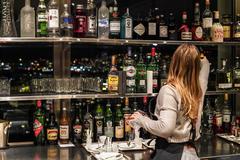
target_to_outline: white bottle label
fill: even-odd
[[[45,14],[39,14],[37,17],[38,22],[46,22],[47,20],[47,15]]]
[[[57,9],[49,9],[48,22],[49,28],[58,28],[59,26],[59,10]]]
[[[88,26],[88,30],[87,31],[91,33],[95,33],[96,31],[96,20],[94,16],[88,16],[87,18],[88,22],[87,20]]]
[[[110,32],[115,32],[119,33],[120,31],[120,21],[110,21]]]
[[[60,125],[60,139],[69,139],[69,126],[67,125]]]
[[[211,28],[212,41],[217,42],[223,42],[224,35],[223,32],[223,27],[219,25],[213,25],[212,30]]]
[[[126,18],[125,23],[125,38],[132,38],[132,19],[130,18]]]
[[[192,32],[181,32],[181,40],[192,40]]]
[[[195,33],[195,34],[198,39],[201,39],[203,35],[203,31],[202,26],[201,28],[200,26],[196,28]]]
[[[228,123],[230,123],[230,119],[231,119],[229,114],[225,114],[227,115],[223,115],[223,122]]]
[[[141,23],[138,24],[138,25],[133,28],[135,29],[133,29],[135,33],[136,33],[140,36],[142,36],[145,32],[145,28],[143,24]]]
[[[203,18],[203,28],[211,28],[213,23],[213,19],[211,18]]]
[[[168,37],[168,26],[159,26],[159,37],[163,37],[164,38]]]
[[[150,23],[152,22],[148,23],[148,35],[154,35],[152,36],[156,35],[156,23]]]
[[[219,83],[218,87],[222,89],[225,89],[232,88],[232,83]]]

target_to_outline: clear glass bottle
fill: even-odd
[[[210,9],[210,0],[205,0],[205,9],[202,15],[203,29],[203,36],[204,40],[210,41],[211,39],[211,30],[213,22],[213,15]]]
[[[82,38],[86,36],[87,28],[87,19],[86,14],[84,10],[84,6],[82,4],[78,4],[76,7],[76,11],[74,19],[74,37]]]
[[[48,7],[48,29],[49,37],[57,37],[60,35],[59,31],[60,33],[59,22],[59,5],[57,1],[58,0],[50,0]]]
[[[96,20],[97,22],[96,11],[96,5],[94,0],[88,0],[87,3],[87,29],[86,37],[90,37],[93,38],[97,37],[97,24]]]
[[[234,89],[235,89],[239,90],[240,88],[240,58],[239,57],[235,57],[235,65],[233,69],[233,85]]]
[[[217,70],[216,75],[216,88],[217,90],[226,89],[232,89],[232,73],[228,66],[227,61],[226,59],[222,59],[222,66],[221,68]]]
[[[194,23],[192,27],[192,34],[193,40],[198,41],[204,40],[203,39],[203,31],[200,20],[200,9],[198,1],[196,4],[195,2],[194,17]]]
[[[25,0],[25,6],[21,9],[20,16],[21,17],[20,20],[20,36],[23,37],[35,37],[35,13],[34,8],[30,6],[30,0]]]
[[[133,25],[132,18],[129,13],[129,8],[127,8],[126,11],[126,13],[122,16],[121,21],[121,29],[120,38],[125,39],[132,39],[132,27]]]
[[[219,21],[219,11],[214,11],[214,21],[213,25],[211,29],[211,37],[212,41],[217,42],[223,42],[223,37],[224,39],[223,32],[223,28],[220,22]]]
[[[101,6],[98,11],[98,38],[103,39],[108,39],[109,37],[109,10],[106,5],[106,1],[104,0],[102,0]]]
[[[236,19],[236,21],[233,28],[233,37],[235,41],[240,41],[240,14],[237,14]]]
[[[47,11],[46,6],[44,0],[40,0],[38,5],[37,12],[37,37],[46,37],[48,36],[47,23],[48,19],[47,15]]]
[[[69,8],[68,4],[64,4],[64,10],[60,17],[60,33],[62,37],[72,37],[73,35],[73,19],[70,13],[69,12]]]

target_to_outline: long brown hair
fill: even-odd
[[[182,106],[181,108],[187,117],[188,116],[191,120],[192,122],[196,122],[198,114],[198,109],[201,97],[202,97],[202,91],[200,85],[199,79],[200,67],[200,55],[198,50],[196,46],[189,44],[181,44],[176,50],[172,58],[171,64],[170,65],[167,83],[174,85],[177,90],[180,93]]]

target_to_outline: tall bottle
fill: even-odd
[[[161,87],[167,82],[168,74],[167,65],[167,61],[164,59],[161,60],[162,66],[159,74],[160,82],[160,87]]]
[[[236,21],[233,28],[233,36],[234,40],[239,41],[240,41],[240,14],[237,14],[236,19]]]
[[[197,2],[195,3],[194,16],[194,23],[192,29],[192,36],[193,40],[198,41],[204,40],[203,39],[203,29],[201,25],[200,18],[200,10],[199,3]]]
[[[213,15],[210,9],[210,0],[205,0],[205,9],[202,15],[203,29],[203,36],[204,40],[210,41],[211,39],[211,30],[213,22]]]
[[[109,37],[109,10],[106,5],[106,1],[104,0],[102,0],[101,6],[98,11],[98,38],[103,39],[108,39]]]
[[[124,60],[124,69],[122,70],[126,71],[126,92],[129,93],[134,93],[136,90],[136,83],[135,79],[136,73],[135,62],[133,58],[132,57],[132,52],[131,47],[128,47],[128,51],[127,56]]]
[[[235,57],[235,65],[233,69],[233,85],[234,89],[235,89],[239,90],[240,88],[240,58],[239,57]]]
[[[224,95],[224,101],[222,109],[223,121],[222,128],[223,126],[223,132],[226,133],[230,133],[231,125],[231,109],[228,102],[229,98],[228,99],[228,95],[226,92]]]
[[[215,100],[215,108],[213,120],[213,130],[214,134],[221,133],[223,132],[222,124],[223,118],[222,111],[221,113],[221,108],[220,108],[221,106],[219,102],[219,100],[217,97]]]
[[[110,71],[108,75],[108,92],[111,93],[117,93],[119,89],[119,76],[118,71],[116,67],[116,57],[114,54],[112,57],[112,65]]]
[[[205,134],[212,134],[213,132],[213,109],[210,103],[210,101],[208,97],[206,100],[206,105],[204,106],[203,113],[202,122],[203,122],[202,126],[203,126],[202,132]]]
[[[69,115],[66,107],[66,103],[64,102],[62,102],[62,108],[60,117],[59,128],[59,139],[61,144],[65,144],[69,143],[70,134],[70,130]]]
[[[123,140],[124,136],[124,125],[123,114],[121,109],[121,105],[119,102],[116,107],[115,119],[114,123],[115,129],[114,135],[115,133],[115,139],[116,141],[120,141]]]
[[[129,98],[127,97],[125,97],[125,105],[123,109],[124,126],[124,134],[125,140],[129,140],[129,136],[131,133],[131,128],[129,124],[128,125],[127,121],[131,115],[131,111],[129,107]]]
[[[168,30],[168,34],[169,40],[177,40],[177,32],[175,18],[173,13],[169,13],[169,21]]]
[[[147,23],[147,32],[148,30],[147,35],[148,39],[155,39],[157,36],[157,29],[156,18],[153,11],[151,9],[149,12],[149,15]]]
[[[183,12],[182,15],[182,22],[181,26],[179,30],[180,30],[180,34],[178,35],[180,35],[180,39],[183,40],[192,40],[192,32],[190,30],[189,26],[187,22],[187,12]]]
[[[126,11],[126,13],[122,16],[121,21],[121,29],[120,38],[125,39],[132,39],[132,27],[133,25],[132,18],[129,13],[129,8],[127,8]]]
[[[40,0],[38,5],[37,12],[37,37],[46,37],[48,36],[48,32],[47,25],[48,27],[47,20],[48,22],[47,11],[46,6],[44,0]]]
[[[82,113],[81,111],[82,103],[80,102],[76,104],[75,109],[75,114],[72,124],[72,140],[73,138],[72,142],[76,144],[78,144],[82,143],[82,137],[83,127],[83,123],[81,113]]]
[[[110,31],[109,38],[114,38],[118,39],[120,36],[120,21],[118,9],[118,5],[116,0],[114,0],[114,5],[113,3],[112,10],[113,10],[110,14],[110,21],[109,19],[110,23],[109,21],[110,25]]]
[[[97,37],[97,24],[96,20],[97,22],[96,11],[96,5],[94,0],[88,0],[87,3],[87,30],[86,37],[95,37],[93,38]]]
[[[42,101],[40,100],[39,99],[36,103],[36,111],[34,113],[33,129],[35,137],[34,143],[36,144],[34,145],[44,145],[45,143],[45,133],[44,128],[45,124],[44,123],[45,119],[44,118],[44,114],[42,108]]]
[[[153,93],[158,93],[159,89],[158,90],[159,84],[159,67],[158,62],[156,58],[156,49],[153,47],[151,50],[151,58],[147,65],[147,70],[149,71],[153,71]]]
[[[95,138],[94,138],[96,142],[98,140],[99,136],[102,136],[104,132],[104,119],[103,110],[101,105],[100,102],[98,102],[95,115],[94,119],[95,121],[94,127],[95,129],[95,133],[94,131],[95,135]]]
[[[49,37],[57,37],[60,35],[59,31],[60,33],[59,22],[59,5],[57,1],[58,0],[50,0],[48,7],[48,29]]]
[[[51,106],[50,110],[49,121],[46,126],[46,131],[47,135],[46,133],[47,144],[54,145],[56,145],[58,141],[58,125],[56,121],[55,114],[53,108],[53,106]]]
[[[68,4],[64,4],[64,10],[60,17],[60,33],[62,37],[72,37],[73,33],[72,35],[73,31],[73,19],[70,13],[69,12],[69,8]]]
[[[232,87],[232,71],[230,70],[228,65],[230,64],[227,64],[227,60],[226,59],[222,59],[222,64],[221,68],[217,70],[216,75],[216,89],[231,89]]]
[[[111,109],[111,105],[110,101],[108,101],[106,107],[106,111],[104,123],[105,124],[104,127],[104,132],[105,136],[109,137],[113,137],[114,133],[113,121],[113,117]]]
[[[83,130],[83,135],[82,142],[86,143],[87,135],[87,131],[89,130],[92,134],[93,132],[93,117],[89,111],[90,105],[90,101],[87,101],[87,110],[85,115],[84,115]]]
[[[35,13],[34,8],[30,6],[30,0],[25,0],[25,6],[21,9],[20,18],[21,16],[20,20],[20,23],[21,37],[35,37]]]
[[[213,25],[211,29],[211,35],[212,41],[217,42],[223,42],[223,37],[224,39],[223,32],[223,28],[220,22],[219,21],[219,11],[214,11],[214,21]]]
[[[169,37],[168,32],[168,28],[169,30],[167,22],[165,18],[164,14],[161,14],[160,16],[160,20],[158,26],[159,26],[158,30],[159,28],[159,33],[158,37],[159,35],[158,39],[164,40],[168,39],[168,35]]]
[[[144,111],[147,116],[149,112],[148,109],[148,101],[147,96],[144,96],[143,99],[143,104],[142,111]],[[140,134],[141,138],[145,139],[149,139],[150,137],[150,135],[148,131],[143,128],[140,129]]]
[[[87,19],[86,14],[84,10],[84,8],[82,4],[78,4],[76,7],[76,11],[74,19],[74,37],[78,37],[81,38],[86,36],[87,28]]]
[[[146,93],[147,91],[147,69],[145,61],[144,63],[143,54],[143,49],[144,48],[140,47],[139,60],[136,65],[136,89],[138,93]]]

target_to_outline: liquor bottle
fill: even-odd
[[[235,65],[233,69],[233,85],[234,89],[235,89],[239,90],[240,88],[240,61],[239,57],[235,57]]]
[[[127,8],[126,11],[126,13],[122,16],[121,21],[121,25],[120,23],[121,27],[120,38],[125,39],[132,39],[132,27],[133,25],[132,18],[129,13],[129,8]]]
[[[58,141],[58,125],[56,121],[55,114],[53,108],[53,106],[51,106],[50,110],[49,121],[46,126],[46,131],[47,135],[46,133],[47,144],[54,145],[56,145]]]
[[[213,132],[213,109],[210,103],[210,101],[208,97],[206,100],[206,105],[204,106],[203,113],[203,122],[202,126],[203,126],[202,132],[205,134],[212,134]]]
[[[52,0],[49,2],[48,9],[48,31],[49,37],[58,37],[59,35],[59,6],[57,0]]]
[[[158,93],[159,89],[158,86],[159,88],[159,80],[158,82],[159,76],[159,67],[156,57],[156,49],[153,47],[151,50],[151,56],[150,60],[147,65],[147,71],[153,71],[153,93]]]
[[[224,41],[231,41],[232,39],[232,16],[229,14],[225,14],[223,15],[222,16],[222,21],[223,31]]]
[[[35,137],[34,141],[35,145],[44,145],[45,143],[45,136],[44,125],[45,127],[44,120],[45,122],[44,118],[44,114],[42,108],[42,101],[40,100],[39,99],[36,103],[36,107],[37,107],[35,112],[34,113],[33,129]]]
[[[114,93],[118,92],[119,88],[119,78],[118,71],[116,67],[116,56],[113,55],[112,58],[112,65],[108,75],[108,92],[110,93]]]
[[[173,14],[174,13],[169,13],[169,21],[168,30],[168,34],[169,40],[177,40],[177,31],[176,27],[175,18]]]
[[[149,112],[148,111],[148,101],[147,96],[144,96],[143,99],[143,105],[142,110],[147,116]],[[149,139],[150,137],[149,131],[148,133],[144,128],[141,128],[140,131],[140,137],[144,139]]]
[[[110,25],[110,29],[109,38],[115,39],[119,39],[120,37],[120,20],[118,10],[118,5],[116,0],[114,0],[114,4],[112,8],[113,12],[112,10],[112,13],[110,13],[110,21],[109,19],[110,23],[109,21]]]
[[[227,60],[226,59],[222,59],[222,68],[218,69],[216,73],[216,87],[217,91],[219,88],[220,90],[223,89],[231,89],[232,87],[232,73],[227,64]]]
[[[109,37],[109,10],[106,5],[106,1],[104,0],[102,0],[101,6],[98,11],[98,38],[103,39],[108,39]]]
[[[50,114],[52,106],[52,103],[49,99],[48,101],[47,99],[45,107],[45,112],[44,110],[45,114],[45,124],[48,124],[50,120]],[[46,128],[46,125],[45,126]]]
[[[138,15],[137,20],[136,18],[133,22],[133,39],[144,39],[146,33],[146,29],[142,18]]]
[[[180,33],[179,36],[180,34],[180,39],[183,40],[192,40],[192,32],[190,32],[190,29],[187,23],[187,12],[183,12],[182,17],[182,23],[180,29],[179,28]]]
[[[214,21],[213,25],[211,29],[211,35],[212,41],[217,42],[223,42],[223,37],[224,39],[223,32],[223,28],[220,22],[219,21],[219,13],[218,11],[214,11]]]
[[[134,98],[134,100],[132,108],[132,113],[136,112],[137,110],[138,112],[138,103],[136,98]]]
[[[165,59],[163,59],[161,60],[162,66],[159,74],[160,80],[160,87],[161,87],[167,82],[168,74],[167,67],[167,63]]]
[[[96,5],[94,0],[87,0],[87,30],[86,37],[90,37],[93,38],[97,37],[97,24],[96,20],[97,22],[96,11]]]
[[[156,18],[153,11],[151,9],[149,12],[149,15],[147,23],[147,28],[148,26],[147,31],[147,35],[148,39],[155,39],[157,36],[157,29]]]
[[[219,100],[217,97],[215,100],[215,108],[213,120],[213,130],[214,134],[221,133],[223,132],[222,125],[223,116],[221,110],[219,102]]]
[[[80,102],[76,104],[75,109],[75,113],[74,118],[72,124],[72,142],[76,144],[78,144],[82,143],[82,139],[83,123],[81,113],[82,103]]]
[[[136,65],[136,84],[137,92],[140,93],[146,93],[147,91],[147,73],[146,69],[147,71],[146,63],[144,62],[143,55],[143,49],[144,48],[140,47],[139,60],[137,64]]]
[[[210,41],[211,39],[211,30],[213,22],[213,15],[210,9],[210,0],[205,0],[205,9],[202,15],[203,29],[203,36],[204,40]]]
[[[121,105],[119,102],[116,107],[115,119],[114,124],[115,128],[114,132],[115,138],[116,141],[120,141],[123,140],[124,136],[124,125],[123,114],[121,109]]]
[[[44,0],[40,0],[38,5],[37,12],[37,37],[46,37],[48,36],[47,25],[47,13],[46,6]]]
[[[78,4],[76,7],[76,11],[74,21],[74,37],[78,37],[81,38],[86,36],[87,28],[87,21],[86,12],[85,14],[83,6],[82,4]]]
[[[229,98],[228,100],[228,95],[226,92],[224,95],[224,101],[222,109],[223,121],[222,128],[223,126],[223,132],[226,133],[230,133],[231,125],[231,109],[228,102]]]
[[[129,140],[129,136],[131,133],[131,127],[127,122],[127,121],[131,115],[131,109],[129,107],[129,98],[127,97],[125,97],[125,105],[123,109],[123,113],[124,125],[124,134],[125,140]]]
[[[136,71],[134,59],[132,57],[132,52],[131,47],[128,47],[128,51],[127,56],[124,60],[124,66],[123,70],[126,71],[126,92],[129,93],[135,93],[136,89],[136,80],[135,82]]]
[[[20,16],[21,17],[20,20],[21,37],[35,37],[35,14],[34,7],[33,9],[30,5],[30,0],[25,0],[25,6],[21,9]]]
[[[233,37],[235,41],[240,41],[240,14],[237,14],[236,19],[236,21],[233,28]]]
[[[194,23],[192,27],[192,36],[193,40],[198,41],[204,40],[203,39],[203,29],[201,25],[200,18],[200,10],[199,3],[197,2],[195,3],[194,16]]]
[[[62,37],[72,37],[73,33],[72,35],[73,31],[73,20],[71,15],[68,10],[69,10],[68,4],[64,4],[64,10],[60,17],[60,33]]]
[[[164,14],[161,14],[160,16],[160,20],[158,25],[159,29],[158,27],[159,31],[159,33],[158,37],[159,35],[158,39],[164,40],[168,39],[168,35],[169,37],[168,32],[168,25],[165,19],[165,18]]]
[[[61,144],[65,144],[69,143],[70,134],[70,130],[69,117],[66,106],[66,103],[64,102],[62,102],[62,109],[60,117],[59,128],[59,139]]]
[[[111,108],[111,104],[109,100],[106,105],[106,111],[104,123],[105,123],[104,128],[104,132],[105,136],[110,137],[112,138],[114,134],[112,133],[114,133],[113,122],[113,118]]]
[[[89,111],[90,105],[90,101],[87,101],[87,110],[85,115],[84,115],[83,130],[83,135],[82,142],[85,143],[86,143],[87,137],[87,133],[88,129],[92,134],[93,132],[93,118],[90,112]]]
[[[94,127],[95,129],[94,134],[95,132],[95,138],[94,138],[96,142],[98,139],[100,135],[101,137],[104,133],[103,134],[104,130],[104,119],[103,110],[101,105],[99,101],[98,100],[97,104],[98,102],[95,115],[94,119],[95,121]]]

